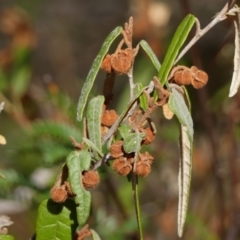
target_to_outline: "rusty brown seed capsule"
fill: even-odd
[[[152,163],[154,159],[152,155],[151,155],[146,151],[145,153],[141,154],[141,161],[146,162],[149,164],[153,164]]]
[[[100,181],[100,178],[98,172],[93,170],[89,170],[91,171],[87,171],[83,173],[82,178],[82,182],[84,187],[87,188],[93,188],[97,186]]]
[[[125,49],[120,51],[116,53],[111,56],[111,64],[112,68],[117,72],[115,73],[122,74],[127,74],[129,71],[133,63],[134,57],[133,50],[129,48]]]
[[[110,155],[114,158],[118,158],[124,155],[123,145],[123,141],[118,141],[114,143],[110,146]]]
[[[115,110],[105,110],[103,113],[101,122],[102,124],[103,125],[109,127],[111,127],[114,123],[117,120],[118,116]]]
[[[138,161],[136,164],[135,170],[134,173],[140,176],[145,177],[151,172],[151,168],[149,164],[141,161]]]
[[[193,78],[192,82],[191,82],[194,88],[199,89],[203,87],[207,84],[208,80],[208,76],[206,72],[203,71],[198,69],[197,67],[193,66],[191,67]]]
[[[143,145],[147,145],[151,143],[154,139],[155,138],[155,134],[154,134],[152,129],[150,128],[145,128],[147,129],[143,129],[142,132],[144,132],[146,134],[144,140],[142,142]]]
[[[112,72],[111,61],[111,55],[107,54],[103,60],[101,65],[101,69],[108,73],[111,73]]]
[[[64,185],[62,186],[55,186],[51,189],[50,194],[50,195],[54,202],[60,203],[65,202],[66,198],[67,200],[68,194],[66,190]]]
[[[114,171],[115,171],[120,175],[125,176],[129,174],[132,169],[132,165],[125,159],[127,158],[118,158],[114,160],[113,163],[112,167]]]
[[[183,69],[185,70],[180,70],[175,72],[174,75],[174,81],[179,85],[187,85],[191,84],[192,80],[192,75],[190,70],[188,69]]]

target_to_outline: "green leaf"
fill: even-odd
[[[22,96],[26,91],[29,84],[30,79],[31,75],[31,70],[29,66],[28,65],[24,65],[15,70],[12,76],[12,80],[11,84],[14,94],[19,95],[17,96]]]
[[[77,222],[76,213],[76,205],[71,199],[67,199],[65,203],[59,204],[61,203],[56,203],[50,199],[47,199],[42,202],[39,207],[38,212],[36,231],[36,240],[44,240],[48,239],[55,240],[72,240],[76,231],[77,226],[78,226]]]
[[[178,234],[180,238],[182,236],[184,224],[186,219],[188,203],[190,188],[191,177],[192,165],[192,144],[189,139],[186,126],[181,125],[180,128],[181,129],[180,136],[180,151],[179,172],[179,193],[178,214]]]
[[[97,232],[92,229],[90,229],[92,236],[93,240],[101,240],[100,236],[97,234]]]
[[[73,192],[76,196],[75,197],[75,202],[78,206],[77,207],[77,217],[79,225],[81,225],[85,223],[88,217],[90,212],[91,196],[90,192],[85,190],[82,185],[82,171],[87,170],[89,169],[91,161],[91,157],[88,151],[84,150],[83,150],[79,152],[78,151],[74,151],[69,154],[67,158],[67,164],[69,173],[69,177],[71,188]]]
[[[85,108],[88,96],[91,90],[96,77],[101,65],[103,59],[107,53],[113,41],[120,35],[122,31],[122,27],[117,27],[110,33],[104,42],[101,49],[99,53],[95,59],[89,72],[86,80],[82,88],[78,103],[77,112],[77,120],[80,121],[82,120],[82,117],[84,109]]]
[[[193,15],[189,14],[184,19],[179,26],[176,32],[175,33],[170,45],[168,49],[158,75],[158,79],[159,78],[162,85],[166,84],[167,78],[176,58],[178,54],[180,49],[184,43],[195,21],[195,17]]]
[[[139,152],[141,147],[141,143],[145,135],[144,133],[136,132],[134,133],[129,133],[129,134],[125,136],[123,146],[125,152],[128,153],[136,152],[137,153]]]
[[[158,59],[152,49],[149,45],[145,40],[141,40],[140,43],[139,43],[146,53],[147,53],[156,69],[158,70],[156,71],[159,71],[161,67],[161,65]]]
[[[15,238],[13,236],[9,235],[0,234],[0,240],[14,240]]]
[[[172,92],[169,99],[168,103],[169,107],[176,115],[181,125],[180,128],[181,132],[180,137],[180,149],[179,174],[179,193],[178,216],[178,234],[181,238],[183,231],[183,227],[185,222],[187,211],[188,200],[189,196],[191,176],[192,162],[192,153],[193,131],[193,124],[191,116],[183,97],[176,89],[172,88]]]
[[[127,137],[131,132],[131,127],[130,126],[126,124],[122,124],[118,129],[123,139]]]
[[[89,102],[87,110],[87,126],[89,137],[89,138],[97,148],[97,149],[101,149],[102,148],[101,139],[101,122],[102,112],[104,100],[104,96],[98,96],[94,98]]]
[[[140,106],[144,111],[147,110],[148,106],[148,102],[147,97],[145,94],[142,94],[139,98],[140,102]],[[142,83],[138,83],[137,86],[137,90],[140,92],[143,88],[143,87]]]
[[[170,95],[168,103],[169,107],[171,110],[177,117],[180,123],[184,126],[186,126],[188,135],[190,142],[193,142],[193,134],[194,132],[193,127],[193,123],[192,118],[187,106],[186,105],[182,95],[176,90],[177,89],[172,88],[172,92]]]
[[[70,143],[70,138],[68,137],[73,136],[77,141],[79,140],[80,142],[81,137],[79,129],[73,125],[68,124],[64,123],[57,122],[51,121],[44,121],[38,120],[40,121],[37,121],[32,124],[33,130],[32,135],[38,139],[41,137],[48,137],[56,139],[64,143]]]

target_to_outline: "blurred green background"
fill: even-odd
[[[185,15],[190,12],[198,17],[203,27],[210,22],[215,14],[222,9],[226,1],[220,0],[207,1],[173,0],[164,1],[142,0],[89,1],[77,0],[66,1],[62,0],[52,1],[1,0],[0,7],[0,102],[5,101],[5,108],[0,117],[0,132],[7,140],[7,145],[0,145],[0,172],[7,180],[0,179],[0,214],[8,214],[14,222],[8,231],[19,240],[29,239],[34,232],[38,204],[44,199],[49,197],[49,192],[59,168],[67,155],[73,149],[69,136],[74,136],[77,140],[81,140],[81,126],[76,120],[76,107],[81,88],[92,63],[104,40],[111,30],[127,21],[130,15],[134,17],[134,41],[136,45],[141,39],[147,40],[161,62],[176,28]],[[193,47],[182,60],[182,64],[189,66],[195,65],[209,74],[209,84],[203,89],[198,91],[189,87],[195,130],[194,144],[193,171],[189,207],[183,240],[231,240],[240,239],[240,150],[239,145],[240,93],[229,100],[228,93],[233,70],[234,36],[233,21],[229,19],[216,26]],[[179,135],[177,121],[165,120],[160,109],[153,117],[158,131],[157,136],[148,149],[155,158],[151,174],[146,178],[140,180],[141,193],[140,198],[146,240],[164,239],[169,240],[177,239],[178,169],[179,152],[178,147],[178,139]],[[126,178],[120,177],[109,168],[101,168],[100,172],[101,176],[101,184],[93,191],[93,205],[89,225],[98,231],[102,239],[136,239],[137,226],[131,188]],[[147,56],[140,50],[134,66],[134,82],[148,83],[156,73]],[[127,101],[129,92],[127,78],[122,76],[117,79],[114,91],[114,101],[112,105],[120,113]],[[91,96],[101,93],[105,75],[100,71]]]

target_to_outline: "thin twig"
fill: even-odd
[[[179,61],[194,44],[203,36],[212,28],[217,24],[227,18],[226,13],[228,12],[234,1],[229,1],[223,8],[205,28],[201,29],[198,19],[196,19],[196,27],[197,27],[195,36],[192,39],[180,53],[174,63],[175,64]]]

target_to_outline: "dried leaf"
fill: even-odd
[[[0,144],[5,145],[6,144],[6,140],[4,136],[0,135]]]
[[[187,212],[188,203],[190,188],[191,177],[192,163],[192,144],[189,139],[188,135],[188,131],[187,127],[181,124],[180,145],[180,152],[181,152],[179,164],[179,177],[178,175],[179,193],[178,214],[178,234],[180,238],[182,235]]]
[[[174,114],[171,110],[168,105],[168,103],[167,103],[163,105],[163,114],[165,118],[169,120],[173,118]]]
[[[237,92],[240,84],[240,13],[236,11],[235,16],[234,24],[235,28],[235,43],[234,62],[234,68],[233,73],[232,80],[230,88],[229,97],[230,97],[234,96]]]

